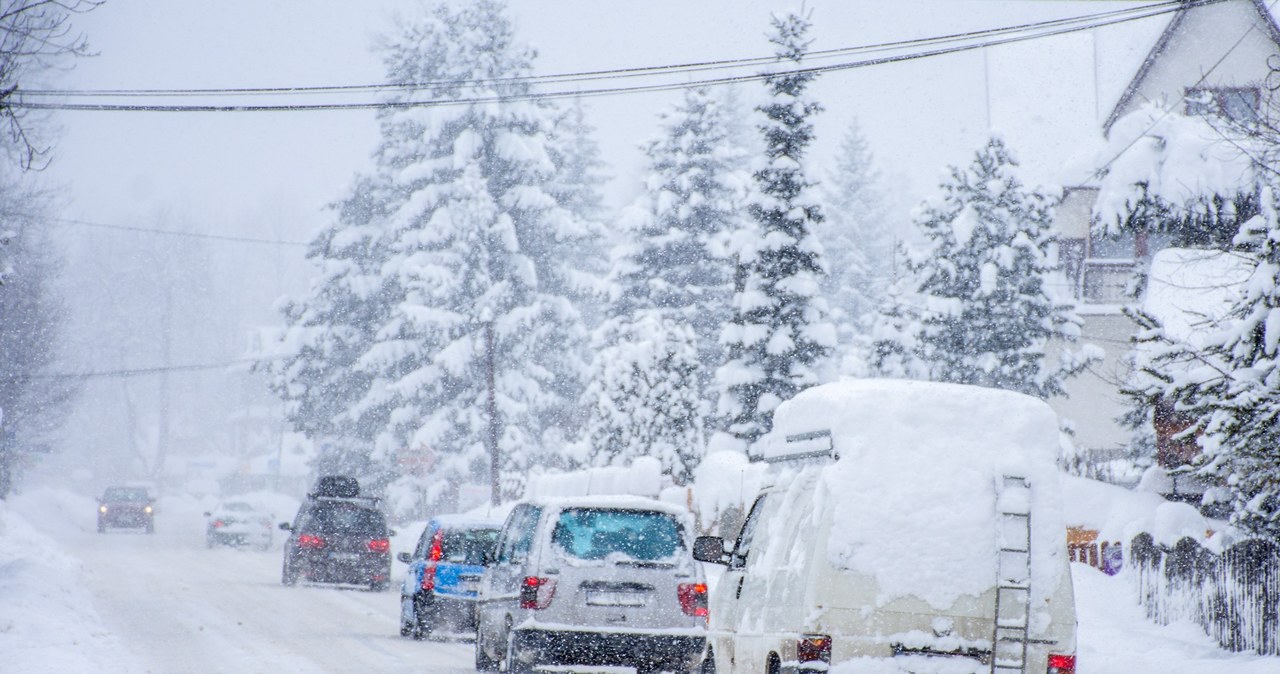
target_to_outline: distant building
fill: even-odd
[[[1118,389],[1128,375],[1126,359],[1135,325],[1121,313],[1123,307],[1144,302],[1143,288],[1134,280],[1149,277],[1153,256],[1172,245],[1169,236],[1140,233],[1114,237],[1103,236],[1092,214],[1098,195],[1098,185],[1086,183],[1069,187],[1057,214],[1056,227],[1062,240],[1061,252],[1070,293],[1076,298],[1080,315],[1084,318],[1083,340],[1105,348],[1107,359],[1066,385],[1069,398],[1052,400],[1051,405],[1074,423],[1078,448],[1103,454],[1121,451],[1128,446],[1132,434],[1117,422],[1127,406]],[[1184,114],[1221,114],[1238,119],[1267,114],[1273,92],[1265,85],[1274,65],[1280,66],[1280,27],[1262,0],[1229,0],[1210,4],[1188,4],[1174,14],[1103,121],[1101,130],[1105,138],[1117,121],[1152,101],[1181,107]],[[1162,427],[1170,433],[1179,421],[1170,416]],[[1094,67],[1099,71],[1108,67],[1101,62]],[[1170,446],[1169,451],[1189,451]]]

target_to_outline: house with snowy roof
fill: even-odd
[[[1155,287],[1169,291],[1171,283],[1199,287],[1215,283],[1210,278],[1193,283],[1186,275],[1215,267],[1211,263],[1155,272],[1171,278],[1152,279],[1152,260],[1162,250],[1186,243],[1159,228],[1117,227],[1117,213],[1132,220],[1133,188],[1171,201],[1240,185],[1243,175],[1251,170],[1251,159],[1224,141],[1217,129],[1222,121],[1270,118],[1277,76],[1272,67],[1280,68],[1280,26],[1263,0],[1224,0],[1217,2],[1188,2],[1173,14],[1109,109],[1098,98],[1103,146],[1088,157],[1088,170],[1075,172],[1093,177],[1069,187],[1055,219],[1069,291],[1075,298],[1084,323],[1082,339],[1105,348],[1107,358],[1067,385],[1068,398],[1051,401],[1058,412],[1075,423],[1077,447],[1102,456],[1125,451],[1132,434],[1117,421],[1127,408],[1119,388],[1128,375],[1129,340],[1137,326],[1121,312],[1124,306],[1146,306]],[[1209,249],[1234,235],[1235,218],[1211,219],[1205,227],[1221,226],[1222,232],[1204,231],[1201,240]],[[1187,308],[1181,308],[1176,298],[1162,297],[1156,304],[1168,320],[1185,323]],[[1107,63],[1095,62],[1095,82],[1105,78]],[[1242,205],[1220,204],[1227,212]]]

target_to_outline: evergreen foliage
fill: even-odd
[[[425,83],[422,91],[399,90],[394,102],[424,96],[445,100],[496,97],[501,101],[428,108],[391,106],[378,112],[382,136],[373,173],[358,179],[351,195],[339,205],[340,221],[330,238],[360,249],[369,259],[337,265],[352,275],[335,299],[354,298],[359,307],[337,308],[323,285],[292,309],[291,326],[303,325],[295,316],[330,313],[361,327],[311,340],[351,340],[346,366],[351,382],[336,414],[316,402],[323,416],[373,434],[364,454],[392,480],[397,450],[426,446],[438,457],[424,490],[471,480],[488,474],[486,369],[492,356],[500,428],[499,450],[505,499],[520,497],[526,475],[560,448],[553,446],[580,424],[575,406],[585,377],[585,331],[576,302],[597,290],[584,257],[597,249],[598,226],[580,216],[593,202],[583,167],[590,153],[571,146],[574,133],[556,132],[561,113],[542,101],[516,100],[528,91],[533,51],[517,43],[502,2],[484,0],[436,7],[428,15],[405,22],[398,37],[383,47],[389,82],[399,84]],[[485,346],[485,327],[491,319],[494,338],[492,354]],[[286,376],[277,388],[297,386],[292,376]]]
[[[728,313],[730,264],[725,252],[725,236],[736,220],[747,178],[739,166],[743,158],[729,138],[723,105],[705,89],[688,90],[680,106],[662,117],[660,136],[645,145],[650,171],[645,193],[630,210],[626,221],[628,240],[615,247],[611,286],[615,295],[607,321],[597,330],[595,371],[585,401],[590,408],[588,450],[592,464],[626,463],[640,455],[658,456],[677,482],[686,482],[700,457],[713,394],[711,374],[722,359],[718,336]]]
[[[814,76],[812,72],[784,72],[765,78],[771,100],[756,109],[766,118],[759,127],[764,143],[765,160],[753,176],[755,188],[748,210],[754,228],[742,228],[733,238],[736,267],[734,274],[733,314],[721,337],[727,349],[727,362],[716,373],[721,392],[718,412],[728,433],[749,443],[770,429],[772,411],[783,401],[823,379],[822,369],[836,342],[834,327],[827,321],[827,307],[819,289],[825,271],[814,229],[822,220],[821,210],[810,194],[812,186],[804,171],[805,152],[813,139],[812,116],[821,110],[818,104],[805,98],[805,89]],[[795,69],[809,46],[805,38],[811,23],[795,13],[773,19],[773,44],[782,67]]]
[[[1151,418],[1152,410],[1166,409],[1188,424],[1185,437],[1195,437],[1203,450],[1189,469],[1227,491],[1232,523],[1255,535],[1273,538],[1280,536],[1280,427],[1276,421],[1280,413],[1280,210],[1271,189],[1264,189],[1260,196],[1261,214],[1244,225],[1235,243],[1256,250],[1256,262],[1229,314],[1207,331],[1203,346],[1172,338],[1158,321],[1144,314],[1134,314],[1144,329],[1136,340],[1146,345],[1137,378],[1125,391],[1135,402],[1132,414]]]
[[[856,120],[850,124],[838,150],[835,164],[823,186],[825,217],[817,231],[829,268],[824,284],[824,293],[831,305],[832,318],[839,325],[842,372],[849,374],[865,374],[870,347],[870,334],[878,309],[884,301],[892,272],[894,238],[872,154]]]
[[[994,137],[979,151],[967,169],[952,168],[950,181],[941,184],[941,197],[923,206],[915,221],[925,242],[920,249],[904,251],[905,265],[910,273],[885,309],[877,330],[873,365],[884,374],[1009,389],[1043,398],[1064,394],[1062,381],[1080,372],[1099,354],[1090,346],[1078,353],[1065,352],[1058,367],[1047,366],[1044,351],[1051,340],[1077,341],[1081,323],[1070,304],[1055,299],[1047,284],[1057,270],[1056,239],[1051,227],[1055,196],[1024,188],[1014,173],[1017,164],[1000,139]]]

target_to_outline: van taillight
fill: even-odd
[[[367,546],[368,550],[372,552],[388,552],[390,548],[389,539],[375,539],[368,541]]]
[[[682,610],[686,615],[707,618],[708,614],[707,585],[703,583],[683,583],[678,585],[678,597]]]
[[[1047,674],[1074,674],[1076,666],[1076,655],[1053,654],[1048,655],[1047,670]]]
[[[318,535],[303,534],[298,537],[297,543],[298,547],[303,548],[319,549],[325,547],[325,542],[324,538]]]
[[[555,580],[550,578],[536,577],[530,576],[523,579],[520,594],[520,608],[525,609],[532,609],[539,610],[547,608],[552,600],[555,590]]]
[[[802,663],[822,662],[829,664],[831,660],[832,641],[830,635],[816,634],[804,634],[797,642],[797,662]]]

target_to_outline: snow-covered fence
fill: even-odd
[[[1172,547],[1156,545],[1151,535],[1143,533],[1134,538],[1129,548],[1129,565],[1136,574],[1139,598],[1150,618],[1164,625],[1177,620],[1190,620],[1199,624],[1224,648],[1234,651],[1252,651],[1265,655],[1280,655],[1280,546],[1268,541],[1256,539],[1241,541],[1216,554],[1190,538],[1183,538]]]

